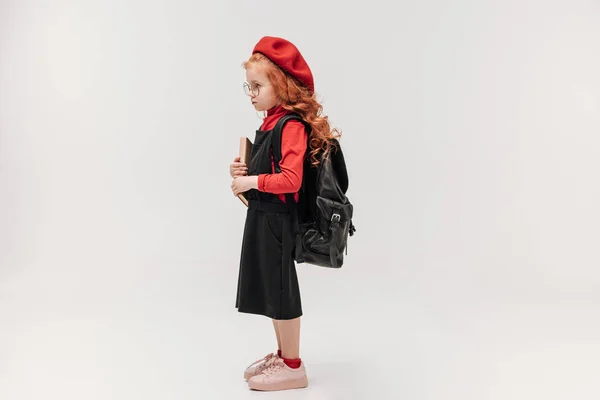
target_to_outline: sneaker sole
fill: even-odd
[[[283,390],[304,388],[308,386],[308,380],[307,376],[303,376],[305,377],[299,379],[273,384],[266,384],[250,381],[249,380],[249,385],[250,389],[258,390],[263,391],[272,391]]]

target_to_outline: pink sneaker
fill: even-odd
[[[271,391],[293,389],[308,387],[308,380],[305,368],[302,362],[299,368],[294,369],[287,366],[281,358],[276,357],[261,373],[250,378],[248,382],[250,389],[265,391]]]
[[[253,363],[245,370],[244,377],[245,380],[249,380],[252,377],[259,374],[266,368],[270,366],[275,358],[278,358],[278,355],[274,353],[270,353],[261,359],[258,360]]]

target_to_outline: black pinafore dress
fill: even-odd
[[[295,204],[285,204],[277,195],[252,189],[246,193],[249,202],[243,234],[237,291],[236,306],[239,312],[263,315],[276,320],[285,320],[302,316],[302,307],[298,280],[293,255],[295,242],[294,237],[292,214],[295,210]],[[271,156],[271,139],[274,129],[266,131],[257,130],[248,167],[248,176],[265,173],[272,173]],[[287,196],[288,201],[293,196]]]

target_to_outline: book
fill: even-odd
[[[252,143],[247,137],[243,136],[240,139],[239,148],[239,152],[240,162],[245,163],[248,168],[250,160],[252,148]],[[237,197],[248,207],[248,201],[244,193],[240,193]]]

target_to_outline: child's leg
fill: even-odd
[[[300,324],[300,317],[290,320],[279,320],[278,322],[281,345],[282,357],[286,359],[299,359]]]
[[[280,350],[282,349],[281,344],[281,339],[279,325],[279,321],[274,319],[272,320],[273,324],[276,335],[278,350]]]

